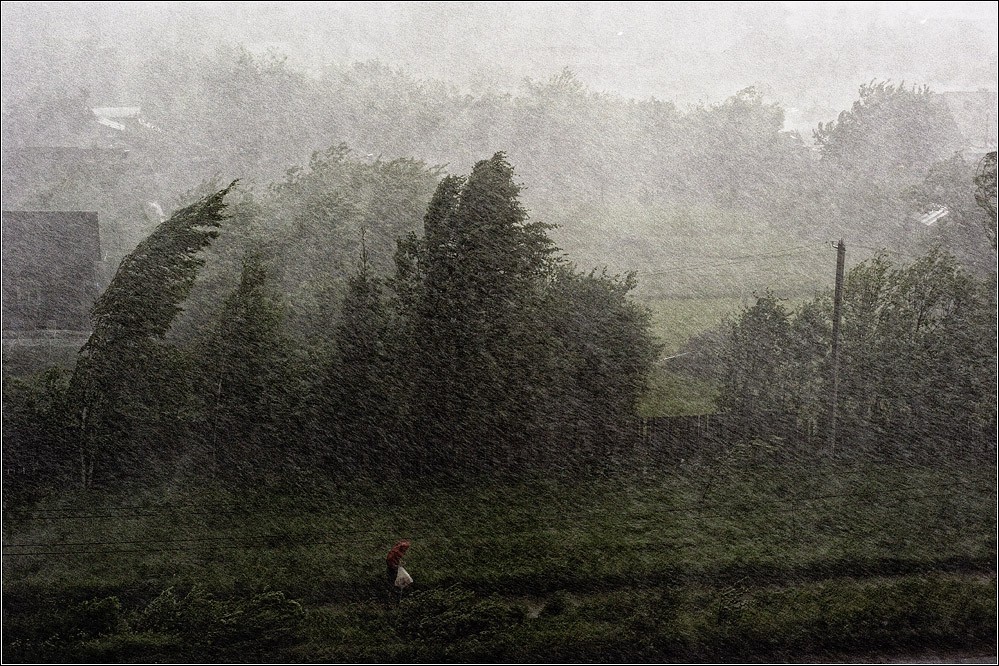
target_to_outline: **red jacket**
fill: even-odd
[[[410,546],[410,542],[407,540],[401,540],[390,550],[386,558],[387,565],[393,568],[397,568],[400,564],[403,556]]]

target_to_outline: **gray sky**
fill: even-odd
[[[241,44],[256,52],[271,50],[287,55],[290,65],[318,74],[326,67],[375,58],[420,76],[443,79],[473,92],[487,87],[514,90],[525,77],[544,78],[568,65],[592,89],[635,97],[652,96],[682,104],[719,101],[752,84],[788,109],[788,125],[803,128],[850,105],[859,84],[874,78],[925,83],[938,91],[996,89],[997,4],[992,2],[809,2],[748,3],[544,2],[527,3],[413,2],[147,2],[3,2],[3,47],[31,48],[92,40],[116,48],[127,62],[160,45],[179,43],[202,49],[218,43]],[[15,88],[5,57],[5,104]]]

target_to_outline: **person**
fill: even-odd
[[[389,552],[386,558],[387,572],[387,579],[389,588],[394,590],[402,559],[403,556],[409,548],[412,543],[408,540],[403,539],[396,543]]]

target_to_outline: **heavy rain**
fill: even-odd
[[[4,2],[2,23],[3,651],[4,663],[745,663],[996,661],[997,302],[996,177],[997,4],[983,2]]]

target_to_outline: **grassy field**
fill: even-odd
[[[842,463],[763,465],[733,459],[723,466],[638,470],[604,481],[537,481],[446,489],[415,485],[331,487],[317,482],[234,493],[212,488],[169,487],[139,492],[60,494],[31,506],[7,507],[4,524],[4,654],[14,661],[183,661],[195,658],[244,661],[497,661],[794,659],[796,655],[947,647],[994,649],[996,618],[995,470],[976,466],[849,465]],[[417,582],[396,605],[384,587],[384,553],[402,536],[414,541],[404,563]]]
[[[723,297],[680,299],[656,299],[639,302],[649,308],[652,315],[652,331],[663,346],[662,356],[670,356],[679,352],[684,343],[693,336],[720,325],[728,319],[733,318],[745,307],[752,304],[754,300],[733,296]]]
[[[652,318],[652,332],[662,346],[661,359],[650,375],[648,389],[638,405],[638,414],[645,417],[707,414],[717,411],[715,400],[719,387],[711,381],[686,375],[675,370],[674,358],[690,338],[704,332],[724,325],[738,316],[743,309],[755,303],[755,299],[751,295],[744,297],[735,296],[692,298],[654,298],[637,301],[651,310]],[[791,311],[809,298],[799,295],[786,298],[785,306]]]
[[[710,381],[690,377],[674,371],[669,358],[679,353],[683,345],[693,336],[721,325],[730,318],[736,316],[748,302],[739,297],[711,297],[707,298],[673,299],[655,299],[639,302],[648,307],[652,315],[652,332],[662,346],[661,361],[657,363],[651,374],[648,387],[638,406],[638,414],[647,417],[673,415],[695,415],[716,412],[714,401],[719,388]]]

